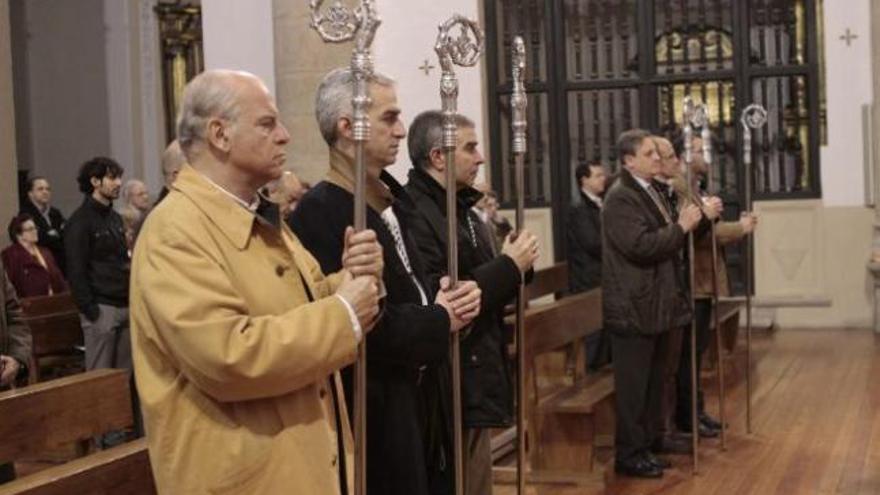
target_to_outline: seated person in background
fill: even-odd
[[[514,230],[508,219],[498,212],[499,204],[496,193],[490,187],[487,182],[474,184],[474,188],[483,194],[483,197],[474,205],[473,209],[484,223],[493,247],[493,252],[497,255],[500,251],[505,239]]]
[[[122,217],[125,229],[126,239],[130,248],[134,245],[135,234],[139,229],[141,223],[150,209],[150,196],[146,186],[142,181],[135,179],[131,179],[125,183],[121,191],[122,203],[119,212]]]
[[[22,213],[12,219],[8,227],[8,232],[12,245],[2,251],[2,258],[8,277],[15,289],[18,296],[22,298],[49,295],[64,292],[68,290],[67,284],[61,271],[58,266],[52,253],[48,249],[37,244],[38,238],[37,228],[34,220],[28,213]]]

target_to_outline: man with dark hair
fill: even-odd
[[[51,205],[51,187],[47,179],[41,176],[34,176],[27,180],[27,198],[22,205],[20,213],[27,213],[34,219],[38,232],[38,245],[49,249],[62,272],[66,271],[63,236],[65,220],[61,212]]]
[[[462,284],[454,291],[432,289],[429,285],[423,264],[410,229],[416,207],[403,188],[385,169],[396,162],[398,144],[405,136],[394,82],[375,72],[370,87],[372,103],[368,112],[371,128],[370,138],[365,145],[367,228],[374,230],[382,246],[386,269],[383,279],[387,292],[384,315],[367,341],[368,356],[367,377],[369,392],[367,402],[367,492],[391,495],[426,495],[430,493],[428,466],[442,462],[443,421],[437,421],[444,414],[441,405],[421,400],[420,388],[439,390],[436,368],[445,361],[450,337],[472,321],[480,307],[479,289],[473,282]],[[334,69],[324,77],[318,89],[316,112],[319,121],[328,121],[335,114],[337,125],[324,137],[328,144],[330,168],[326,178],[306,193],[288,223],[304,245],[318,260],[324,273],[339,271],[345,230],[353,221],[353,190],[355,170],[351,99],[354,77],[350,69]],[[347,393],[351,394],[351,379],[346,379]]]
[[[71,216],[67,224],[65,244],[69,283],[81,315],[86,352],[86,369],[107,368],[120,368],[131,369],[131,352],[128,307],[130,257],[122,217],[113,209],[112,202],[119,197],[124,169],[111,158],[97,157],[83,163],[77,178],[80,190],[85,196],[82,204]]]
[[[670,329],[681,324],[682,314],[690,318],[690,310],[686,295],[676,281],[681,269],[680,253],[685,244],[687,233],[695,228],[702,217],[698,206],[684,205],[676,219],[665,200],[658,193],[654,178],[660,171],[660,158],[650,133],[642,129],[623,132],[618,141],[618,153],[622,166],[620,177],[609,190],[602,209],[603,259],[602,281],[603,295],[603,325],[611,334],[614,359],[616,421],[615,450],[615,471],[623,475],[641,477],[660,477],[670,464],[652,453],[651,448],[658,435],[657,426],[661,409],[663,376]]]
[[[570,208],[568,219],[568,232],[569,282],[571,293],[582,292],[599,286],[601,281],[601,264],[602,256],[600,211],[602,207],[602,198],[606,184],[606,173],[601,163],[594,162],[589,164],[580,164],[575,171],[576,183],[580,192],[580,200]]]
[[[484,161],[479,151],[474,122],[460,115],[456,121],[458,133],[455,154],[455,184],[446,184],[446,158],[442,146],[443,115],[438,111],[426,111],[414,118],[408,136],[408,147],[414,168],[410,170],[407,191],[414,200],[417,211],[412,228],[417,245],[426,264],[432,290],[437,290],[442,276],[447,273],[447,250],[446,187],[456,187],[458,202],[457,208],[459,277],[463,280],[475,280],[482,292],[482,310],[468,333],[461,337],[461,368],[465,463],[465,493],[471,495],[492,493],[492,485],[489,428],[509,426],[512,420],[513,391],[510,383],[506,350],[507,336],[503,334],[504,307],[515,297],[519,285],[538,257],[538,242],[534,235],[524,230],[515,237],[509,235],[501,249],[500,256],[494,257],[489,241],[476,233],[480,220],[472,208],[481,195],[473,186],[479,167]],[[451,468],[442,473],[438,467],[437,476],[452,480]],[[449,449],[447,466],[452,466],[452,453]],[[451,422],[447,434],[451,446],[452,433]]]

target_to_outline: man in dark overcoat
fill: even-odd
[[[507,336],[503,332],[504,307],[512,301],[523,278],[531,269],[538,255],[538,243],[534,235],[523,229],[516,238],[508,235],[497,258],[493,253],[491,242],[479,227],[481,219],[471,208],[483,195],[472,187],[484,158],[479,151],[474,123],[462,115],[457,117],[457,146],[455,150],[455,176],[457,193],[458,257],[459,277],[463,280],[475,280],[482,291],[482,306],[480,314],[461,340],[461,364],[465,494],[478,495],[491,493],[492,485],[489,428],[509,426],[512,420],[512,390],[506,356]],[[447,269],[446,161],[442,146],[442,114],[438,111],[426,111],[415,117],[408,135],[408,148],[413,165],[406,188],[416,204],[417,213],[413,228],[418,247],[425,261],[432,288],[436,288]],[[452,463],[448,462],[444,473],[437,473],[438,478],[450,480]],[[451,451],[447,459],[452,460]]]
[[[426,495],[430,493],[427,473],[429,465],[442,461],[442,408],[422,400],[419,386],[430,386],[428,377],[436,377],[434,370],[445,360],[450,336],[472,321],[480,310],[480,290],[473,282],[459,286],[456,291],[444,291],[430,285],[409,228],[415,208],[402,186],[384,169],[395,163],[399,142],[407,135],[401,122],[394,81],[375,72],[369,86],[372,100],[369,115],[371,128],[370,139],[365,143],[367,218],[367,227],[375,232],[382,247],[385,267],[383,282],[387,292],[383,317],[367,338],[367,480],[369,493],[396,495]],[[336,69],[327,74],[318,88],[316,114],[322,134],[329,147],[330,168],[325,179],[305,194],[287,222],[304,245],[318,260],[324,272],[340,270],[346,229],[353,223],[354,154],[352,98],[353,76],[349,69]],[[350,368],[344,375],[348,406],[352,407],[352,376]]]
[[[661,407],[663,375],[670,329],[680,324],[682,316],[690,313],[687,295],[676,281],[681,269],[681,251],[685,244],[687,233],[697,226],[703,216],[697,206],[684,206],[675,220],[665,199],[659,195],[654,177],[660,172],[660,158],[650,134],[642,129],[623,132],[617,142],[622,168],[619,178],[607,193],[602,213],[603,235],[603,325],[611,333],[614,362],[616,416],[615,469],[619,474],[641,477],[661,477],[669,462],[652,454],[650,447],[660,433],[656,431]]]

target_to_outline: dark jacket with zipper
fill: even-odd
[[[427,404],[421,399],[420,387],[439,387],[437,383],[428,383],[427,377],[436,377],[436,373],[426,373],[427,369],[436,367],[444,360],[448,350],[450,319],[445,309],[434,303],[434,292],[428,283],[415,241],[408,231],[415,208],[403,187],[384,171],[380,182],[368,180],[367,227],[375,231],[383,250],[384,267],[383,282],[387,292],[382,318],[367,337],[368,375],[367,421],[368,453],[367,479],[369,493],[417,495],[429,494],[427,468],[440,455],[443,424],[440,420],[442,409],[439,404]],[[318,184],[305,195],[289,218],[288,224],[303,244],[317,258],[325,274],[341,270],[345,228],[353,222],[353,199],[350,175],[339,168],[336,156],[327,180]],[[380,216],[381,211],[390,206],[397,217],[413,274],[424,289],[428,304],[424,306],[417,287],[398,254],[394,237]],[[352,405],[352,382],[350,369],[344,373],[347,404]]]
[[[482,292],[481,311],[468,332],[464,333],[461,342],[463,424],[468,428],[501,427],[510,425],[512,420],[512,390],[506,355],[506,337],[503,332],[504,307],[514,299],[521,280],[520,271],[512,259],[505,255],[494,257],[489,241],[478,233],[479,217],[470,209],[482,195],[474,189],[468,188],[458,192],[458,259],[460,280],[475,280]],[[447,230],[445,189],[424,170],[415,168],[410,171],[406,188],[416,205],[418,213],[413,232],[427,268],[432,290],[437,290],[440,278],[447,273]]]
[[[569,269],[569,288],[572,293],[583,292],[592,289],[601,285],[602,262],[602,247],[600,207],[583,193],[580,193],[581,201],[571,207],[568,217],[567,239],[568,245]]]
[[[607,193],[602,211],[603,241],[603,265],[602,278],[604,327],[615,334],[631,336],[636,335],[656,335],[686,323],[692,318],[686,290],[681,284],[682,264],[682,250],[686,245],[687,236],[675,220],[671,208],[672,223],[668,223],[650,196],[628,170],[622,170],[619,178]],[[664,201],[662,194],[658,191],[659,200]]]
[[[65,233],[65,245],[68,275],[68,281],[80,312],[91,321],[95,321],[100,315],[99,304],[121,307],[128,307],[130,267],[131,263],[122,218],[110,205],[104,205],[87,195],[82,204],[71,216],[67,223]]]
[[[50,206],[48,214],[49,221],[45,218],[33,202],[26,198],[21,207],[21,213],[27,213],[33,218],[38,232],[38,245],[49,249],[52,253],[62,273],[66,273],[64,241],[63,238],[65,223],[65,219],[58,209]]]

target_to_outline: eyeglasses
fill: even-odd
[[[21,230],[23,232],[28,232],[35,231],[38,229],[34,226],[31,226],[27,227],[22,227]]]

